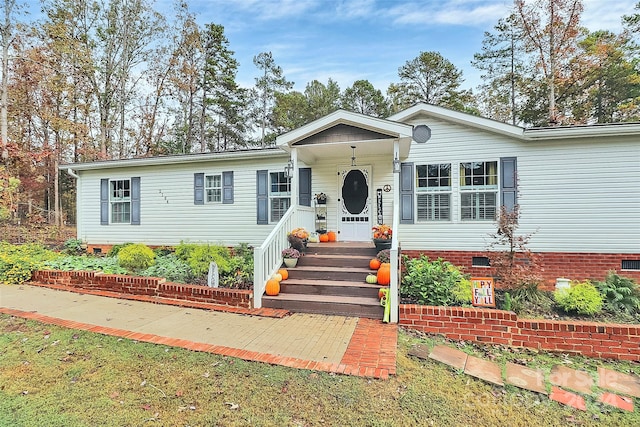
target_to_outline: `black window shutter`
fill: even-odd
[[[223,191],[223,201],[222,199],[223,204],[234,204],[234,171],[227,171],[222,173]]]
[[[131,180],[131,225],[140,225],[140,177],[132,177]]]
[[[505,207],[508,211],[512,211],[517,203],[517,157],[506,157],[500,159],[501,168],[500,166],[501,176],[500,183],[501,201],[501,205]]]
[[[257,224],[268,224],[268,170],[258,170],[256,177],[256,187],[257,209]]]
[[[204,205],[204,173],[194,173],[194,205]]]
[[[299,205],[304,206],[311,206],[311,168],[299,168]]]
[[[413,177],[414,165],[413,163],[402,163],[400,171],[400,223],[410,224],[414,223],[414,181]]]
[[[109,225],[109,179],[101,179],[100,182],[100,225]]]

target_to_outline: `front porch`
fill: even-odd
[[[372,243],[372,226],[385,223],[393,228],[394,234],[391,250],[390,318],[393,323],[398,322],[399,234],[402,160],[408,157],[412,139],[412,126],[338,110],[332,114],[279,137],[276,144],[283,150],[290,153],[290,160],[287,166],[291,196],[289,208],[262,244],[255,250],[254,291],[254,307],[281,307],[293,311],[382,318],[383,310],[377,297],[378,286],[366,285],[365,278],[369,272],[368,261],[377,254]],[[312,245],[298,267],[291,270],[291,278],[282,283],[282,295],[275,298],[265,298],[264,291],[266,281],[282,266],[281,250],[289,246],[286,233],[301,226],[312,233],[324,228],[337,233],[337,243]],[[319,216],[314,197],[318,193],[325,193],[328,199]],[[322,227],[318,227],[318,217],[323,219]]]

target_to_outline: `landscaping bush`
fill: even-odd
[[[157,258],[155,264],[144,270],[139,273],[141,276],[160,277],[165,278],[167,281],[181,283],[189,283],[194,279],[193,271],[187,263],[179,259],[173,254],[169,254]]]
[[[155,261],[155,254],[149,247],[143,244],[130,244],[120,249],[117,256],[119,265],[133,271],[142,270],[150,267]]]
[[[557,304],[566,312],[575,312],[579,314],[589,315],[593,315],[600,312],[603,306],[603,297],[595,286],[588,281],[580,283],[573,284],[567,289],[559,289],[554,292],[554,298]]]
[[[125,247],[134,244],[131,242],[126,242],[128,243],[117,244],[112,246],[110,250],[107,252],[107,256],[110,257],[117,257],[121,249]]]
[[[71,255],[78,255],[83,253],[84,251],[83,243],[81,239],[68,239],[64,242],[63,246],[64,248],[64,252]]]
[[[220,276],[228,274],[231,270],[231,266],[229,260],[231,256],[229,249],[224,246],[220,246],[205,244],[197,244],[181,242],[176,249],[175,253],[178,258],[186,262],[191,268],[195,276],[202,276],[208,274],[210,262],[215,261],[218,266]]]
[[[400,294],[404,301],[425,305],[448,306],[455,303],[455,299],[452,291],[465,277],[457,267],[450,263],[439,258],[437,261],[431,261],[424,255],[418,258],[409,259],[405,260],[406,271],[402,278],[402,282],[400,290]]]
[[[60,256],[60,255],[52,251],[45,249],[42,245],[35,244],[13,245],[6,242],[0,242],[0,282],[8,284],[21,284],[30,279],[33,272],[41,267],[45,261],[52,260]]]
[[[253,274],[254,266],[253,249],[247,243],[242,243],[233,248],[233,255],[230,261],[230,270],[229,274],[220,277],[220,285],[227,288],[246,289],[251,289],[253,285]]]
[[[118,264],[118,259],[113,257],[100,257],[83,255],[81,256],[66,256],[50,261],[46,261],[42,268],[49,270],[76,271],[100,271],[107,274],[127,274],[129,271]]]
[[[471,305],[473,297],[473,293],[471,287],[471,282],[465,278],[464,278],[459,281],[455,283],[451,290],[452,297],[455,302],[461,305]]]
[[[604,282],[596,282],[595,284],[604,299],[604,308],[611,313],[622,312],[632,314],[640,312],[640,286],[632,279],[620,276],[611,270],[607,275]]]

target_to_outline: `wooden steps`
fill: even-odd
[[[373,244],[360,242],[354,243],[335,243],[310,244],[304,256],[300,258],[296,267],[288,269],[289,279],[281,281],[281,290],[278,296],[262,296],[263,307],[286,309],[295,312],[300,312],[372,318],[383,318],[383,309],[378,298],[379,285],[370,285],[365,282],[366,275],[372,272],[368,267],[369,260],[377,254]]]

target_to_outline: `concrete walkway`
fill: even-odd
[[[386,379],[395,372],[397,337],[397,327],[377,320],[348,317],[296,313],[278,318],[231,313],[97,296],[26,285],[18,286],[0,285],[0,312],[37,321],[136,340],[231,356],[244,359],[299,368]]]

